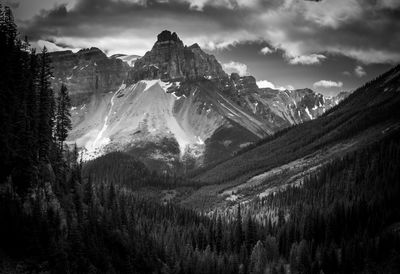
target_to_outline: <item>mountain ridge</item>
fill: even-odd
[[[269,89],[259,89],[253,76],[227,75],[215,57],[206,53],[196,44],[185,46],[176,33],[164,31],[159,34],[153,48],[142,57],[119,55],[108,57],[97,48],[84,49],[75,53],[69,51],[50,53],[55,70],[53,81],[54,88],[66,82],[73,100],[72,114],[73,126],[69,139],[70,143],[76,142],[83,150],[90,151],[84,159],[91,159],[105,153],[117,150],[130,151],[138,154],[140,159],[159,169],[186,170],[225,158],[248,145],[283,128],[315,118],[336,104],[336,100],[329,100],[311,90],[280,91]],[[160,157],[159,149],[166,137],[171,148],[166,157]],[[153,130],[145,134],[141,129],[144,123]],[[157,99],[163,102],[159,108],[147,107],[157,103]],[[140,99],[143,92],[155,98]],[[149,151],[143,151],[140,146],[148,147]]]

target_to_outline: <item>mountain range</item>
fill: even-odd
[[[197,44],[186,47],[175,32],[163,31],[157,36],[157,40],[151,50],[142,57],[134,55],[129,56],[118,54],[109,57],[97,48],[84,49],[74,53],[70,51],[54,52],[50,54],[53,68],[52,86],[57,90],[62,83],[66,84],[71,96],[73,105],[71,111],[73,123],[73,128],[69,135],[69,143],[75,143],[82,149],[84,160],[90,160],[111,151],[122,151],[133,153],[150,167],[159,170],[187,171],[207,163],[217,162],[230,156],[235,152],[255,142],[284,128],[314,119],[344,99],[349,94],[344,92],[335,97],[326,97],[309,89],[279,90],[258,87],[253,76],[241,76],[236,73],[226,74],[215,57],[204,52]]]
[[[212,214],[223,212],[228,215],[239,205],[251,205],[265,198],[271,197],[288,189],[300,189],[304,182],[320,174],[335,161],[348,161],[349,157],[354,157],[374,146],[385,144],[385,140],[396,139],[400,131],[400,65],[392,69],[360,87],[336,105],[315,119],[284,128],[241,149],[224,159],[212,162],[207,162],[202,166],[188,171],[182,179],[172,178],[173,184],[166,179],[155,178],[164,188],[153,188],[147,184],[140,184],[142,178],[134,175],[127,178],[121,175],[111,179],[132,189],[143,197],[170,202]],[[119,169],[123,175],[125,166],[120,166],[119,162],[124,163],[127,158],[134,162],[136,155],[123,153],[102,156],[89,162],[87,169],[88,174],[102,174],[103,178],[109,178],[108,174]],[[148,168],[140,164],[132,164],[131,169],[149,173]],[[374,170],[374,162],[368,167],[355,167]],[[355,179],[345,177],[351,181]]]

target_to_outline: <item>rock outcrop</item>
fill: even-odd
[[[94,94],[100,94],[116,90],[126,78],[129,65],[121,60],[116,58],[109,58],[98,48],[82,49],[76,53],[69,51],[54,52],[49,54],[52,61],[53,72],[52,85],[56,92],[59,90],[61,83],[66,84],[73,102],[73,104],[79,104],[83,101],[89,100],[90,96]]]
[[[163,31],[157,36],[157,40],[152,49],[141,58],[135,62],[134,68],[129,71],[128,83],[134,83],[140,80],[145,80],[160,79],[164,81],[177,80],[175,81],[190,80],[195,80],[205,78],[209,79],[223,77],[227,77],[221,66],[214,56],[205,53],[197,44],[187,47],[182,42],[175,32]]]

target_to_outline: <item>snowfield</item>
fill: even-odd
[[[97,98],[90,104],[89,109],[78,122],[74,124],[71,136],[76,142],[79,147],[83,148],[82,156],[84,160],[90,160],[100,156],[110,150],[123,149],[142,141],[156,142],[165,137],[173,137],[179,145],[180,156],[189,151],[198,156],[204,148],[204,142],[214,131],[207,127],[211,124],[215,125],[214,117],[207,118],[208,114],[205,110],[198,118],[193,115],[193,98],[179,97],[168,91],[169,87],[180,85],[180,83],[167,83],[160,80],[143,80],[129,86],[122,84],[116,92],[104,94],[101,98]],[[174,105],[178,101],[187,101],[180,104],[179,109]]]

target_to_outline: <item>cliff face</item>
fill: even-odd
[[[73,104],[79,104],[90,99],[90,95],[100,94],[116,90],[126,78],[129,67],[128,64],[117,58],[109,58],[100,50],[95,48],[81,50],[76,53],[70,51],[54,52],[49,54],[52,61],[53,72],[52,85],[56,92],[59,90],[61,83],[66,84],[73,102]]]
[[[228,77],[214,56],[207,54],[201,50],[199,46],[195,44],[189,47],[185,46],[176,34],[169,31],[164,31],[157,36],[157,40],[152,49],[141,58],[135,62],[134,68],[129,71],[128,84],[142,80],[160,79],[164,81],[175,80],[194,80],[202,78],[212,79],[213,78]]]

